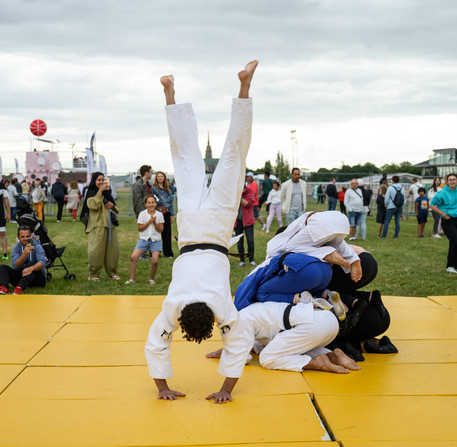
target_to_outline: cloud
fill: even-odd
[[[367,143],[374,132],[382,143],[385,161],[402,161],[420,147],[423,152],[421,159],[447,135],[448,145],[454,146],[452,129],[440,127],[441,135],[432,128],[445,116],[444,123],[451,126],[449,117],[455,116],[457,96],[455,51],[457,7],[452,1],[409,0],[395,3],[378,0],[356,1],[301,1],[275,2],[234,0],[230,2],[212,1],[177,2],[101,0],[96,2],[0,0],[0,40],[2,44],[0,82],[0,118],[3,124],[0,152],[17,151],[19,158],[30,147],[28,125],[33,119],[42,118],[48,123],[48,136],[85,148],[87,135],[96,129],[98,148],[107,155],[108,167],[116,172],[135,169],[148,159],[162,169],[171,170],[161,88],[158,80],[162,74],[174,73],[176,80],[178,101],[192,101],[197,114],[202,150],[209,130],[216,155],[223,145],[229,116],[230,98],[236,94],[238,86],[236,75],[242,64],[255,57],[261,61],[252,89],[255,100],[255,122],[252,147],[248,164],[253,167],[262,166],[266,156],[274,160],[277,149],[290,153],[290,129],[297,129],[297,136],[303,145],[308,144],[326,157],[312,156],[308,149],[303,164],[317,168],[340,158],[340,153],[358,152],[373,162],[381,148],[367,152]],[[337,146],[325,132],[337,135],[348,147]],[[398,146],[403,137],[402,126],[410,129],[409,140]],[[430,147],[421,147],[420,141],[429,141]],[[417,122],[426,128],[413,130]]]

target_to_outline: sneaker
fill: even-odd
[[[62,221],[58,220],[55,222],[59,223]]]
[[[136,283],[135,282],[135,280],[130,279],[126,281],[125,280],[124,284],[128,285]]]
[[[269,233],[271,231],[268,229],[267,228],[266,233]]]
[[[157,282],[153,279],[149,279],[148,281],[149,285],[155,285],[156,283]]]
[[[342,321],[346,318],[346,314],[343,302],[341,300],[340,296],[338,292],[330,291],[329,292],[327,298],[329,302],[333,305],[334,312],[337,317],[340,321]]]
[[[110,279],[115,280],[116,280],[116,281],[121,279],[120,276],[119,276],[115,274],[115,275],[110,276]]]
[[[457,273],[457,271],[454,267],[450,266],[451,267],[447,267],[446,271],[450,273]]]
[[[1,287],[0,285],[0,294],[10,294],[10,292],[8,288],[2,285]]]
[[[258,265],[254,262],[256,261],[251,261],[250,264],[252,266],[256,266]]]
[[[9,258],[8,254],[3,254],[2,259],[3,260],[8,260]]]
[[[100,278],[98,277],[93,276],[89,276],[88,279],[88,281],[99,282],[100,282]]]
[[[16,286],[12,294],[13,295],[21,295],[23,291],[23,290],[20,286]]]
[[[263,232],[266,228],[266,224],[263,224],[261,229]]]
[[[238,264],[240,267],[244,267],[246,265],[245,262],[241,261],[243,262],[241,262]]]
[[[349,237],[349,241],[353,241],[357,239],[355,237],[351,237],[350,239]]]
[[[438,234],[433,234],[432,237],[435,238],[440,238],[442,237]]]

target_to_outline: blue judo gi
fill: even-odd
[[[330,264],[321,261],[314,257],[299,253],[289,253],[273,257],[265,261],[246,277],[236,290],[235,297],[235,305],[238,311],[255,302],[275,301],[292,303],[296,293],[300,293],[307,290],[314,296],[321,296],[332,276],[332,268]]]

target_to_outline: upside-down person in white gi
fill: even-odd
[[[172,76],[161,77],[166,99],[166,112],[179,206],[177,219],[180,255],[174,262],[171,282],[161,312],[151,326],[145,349],[150,376],[154,379],[159,392],[158,398],[172,400],[185,395],[169,388],[167,382],[173,375],[170,357],[170,347],[173,332],[180,326],[186,340],[199,342],[212,336],[214,322],[220,330],[224,348],[218,370],[225,378],[221,390],[206,397],[217,403],[231,401],[231,393],[243,370],[249,348],[237,325],[238,313],[233,303],[229,281],[230,267],[227,255],[230,247],[236,241],[231,241],[233,223],[236,218],[245,176],[245,162],[250,143],[252,123],[252,100],[249,96],[250,83],[258,62],[253,60],[238,74],[241,84],[238,98],[233,99],[231,122],[222,154],[210,185],[208,187],[203,159],[198,146],[198,135],[195,117],[191,104],[175,104],[174,80]]]

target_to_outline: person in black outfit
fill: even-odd
[[[379,290],[371,291],[363,291],[357,290],[364,287],[373,281],[377,275],[378,267],[376,260],[369,252],[364,251],[359,254],[362,270],[362,277],[360,281],[354,282],[349,274],[344,272],[339,266],[334,265],[332,279],[326,287],[330,290],[339,292],[342,301],[348,308],[346,327],[340,333],[330,346],[333,348],[338,347],[356,361],[364,361],[363,352],[376,353],[394,353],[399,352],[386,335],[379,339],[375,338],[387,330],[390,324],[390,316],[382,301]]]
[[[53,196],[56,201],[58,207],[57,218],[57,222],[60,222],[62,217],[62,213],[64,205],[64,201],[65,197],[68,193],[67,187],[62,183],[60,178],[57,178],[55,183],[52,185],[51,192]]]
[[[338,192],[335,184],[336,182],[336,178],[332,178],[330,182],[327,186],[326,189],[326,193],[328,197],[328,210],[331,211],[336,209],[336,206],[338,202]]]

